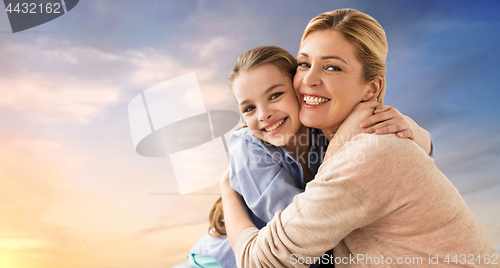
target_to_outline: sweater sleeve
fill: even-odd
[[[406,161],[419,161],[407,155],[419,155],[420,159],[429,158],[414,142],[397,138],[393,135],[360,134],[353,138],[321,167],[315,179],[307,185],[305,192],[296,196],[291,205],[282,212],[277,213],[268,225],[259,231],[255,228],[247,228],[238,236],[235,251],[238,267],[307,267],[307,265],[292,261],[292,253],[294,259],[320,257],[325,251],[334,247],[352,231],[374,222],[405,204],[404,191],[395,191],[399,188],[412,189],[410,184],[403,184],[403,176],[415,176],[412,170],[404,169]]]

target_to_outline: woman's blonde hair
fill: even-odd
[[[383,85],[377,100],[382,104],[384,99],[386,84],[385,78],[386,72],[386,60],[388,48],[385,32],[379,23],[369,15],[353,9],[340,9],[321,14],[312,19],[307,26],[301,40],[301,45],[312,32],[326,30],[335,30],[342,34],[349,42],[355,46],[356,56],[363,66],[363,73],[362,77],[365,82],[369,82],[379,76],[383,78]]]
[[[234,80],[241,74],[263,65],[266,64],[271,64],[275,66],[284,74],[293,79],[297,68],[297,61],[294,56],[282,48],[275,46],[261,46],[249,50],[240,55],[230,73],[228,80],[230,89],[232,90]],[[225,230],[222,200],[220,197],[212,207],[209,217],[209,234],[215,237],[219,237],[226,234],[226,228]],[[240,128],[246,127],[246,123],[244,123]]]

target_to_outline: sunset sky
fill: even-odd
[[[389,44],[386,104],[396,107],[430,132],[435,144],[435,163],[459,190],[499,252],[500,246],[500,112],[498,105],[500,94],[500,48],[500,2],[492,1],[262,1],[176,1],[82,0],[74,9],[59,18],[34,28],[13,34],[6,12],[0,11],[0,197],[0,268],[101,268],[170,267],[183,261],[189,249],[206,230],[209,209],[220,193],[217,186],[186,195],[180,195],[169,158],[142,157],[135,152],[128,120],[128,104],[136,95],[164,81],[192,72],[196,73],[206,108],[237,110],[227,84],[227,77],[237,57],[246,50],[260,45],[278,45],[296,55],[301,36],[309,20],[318,14],[340,8],[354,8],[373,16],[385,29]]]

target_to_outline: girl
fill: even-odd
[[[291,203],[296,195],[304,191],[305,184],[313,178],[322,162],[327,144],[327,137],[318,129],[305,127],[299,120],[299,105],[291,82],[297,69],[297,61],[291,54],[280,48],[272,46],[265,46],[252,49],[242,54],[238,59],[229,77],[229,84],[245,121],[245,127],[235,132],[229,140],[231,187],[243,196],[253,223],[260,229],[268,223],[276,212],[281,211]],[[187,262],[193,267],[236,267],[235,257],[225,234],[222,218],[212,218],[209,232],[191,249]],[[410,134],[404,137],[414,138],[413,134],[426,136],[419,139],[423,141],[421,148],[431,148],[431,141],[427,132],[389,106],[380,106],[381,112],[374,116],[384,115],[387,126],[376,125],[377,121],[368,125],[374,125],[370,131],[390,130],[395,133]],[[362,119],[350,120],[356,122],[345,128],[344,135],[351,134],[349,129],[355,127],[368,116],[358,112]],[[221,216],[221,204],[219,199],[210,216]],[[325,99],[310,97],[307,101],[312,105],[320,105]],[[363,104],[373,108],[380,105],[373,99]],[[377,120],[377,116],[366,120]]]

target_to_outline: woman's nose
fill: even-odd
[[[316,68],[310,68],[305,75],[302,82],[305,85],[309,87],[313,87],[319,85],[321,80],[317,69],[316,71]]]

